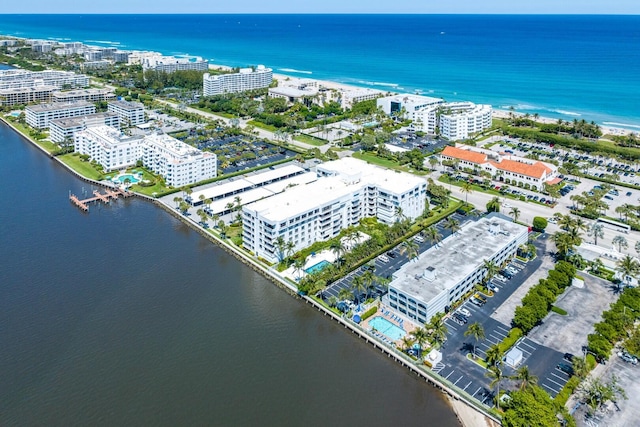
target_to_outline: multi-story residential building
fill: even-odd
[[[164,134],[153,134],[146,137],[142,149],[142,158],[144,166],[163,176],[167,185],[173,187],[181,187],[216,177],[217,173],[217,157],[214,153],[201,151],[183,142]]]
[[[108,103],[108,111],[118,115],[120,118],[120,125],[123,127],[135,126],[146,122],[145,116],[144,105],[138,102],[132,102],[120,100],[116,101],[112,101]]]
[[[435,134],[439,132],[442,137],[451,140],[467,139],[471,134],[490,128],[492,124],[492,107],[488,105],[477,105],[470,102],[459,102],[445,103],[442,99],[418,95],[398,94],[378,99],[377,104],[386,114],[393,115],[412,120],[411,126],[413,130],[420,131],[430,134]]]
[[[83,89],[67,91],[57,91],[52,94],[52,98],[54,102],[68,102],[82,100],[92,102],[102,102],[115,99],[115,95],[110,89],[96,89],[92,88],[90,89]]]
[[[440,135],[449,140],[459,140],[466,139],[473,134],[492,127],[492,107],[489,105],[478,105],[468,102],[459,102],[457,103],[447,103],[443,104],[442,112],[439,117],[439,125]]]
[[[106,171],[124,168],[133,165],[141,159],[144,166],[158,174],[162,175],[167,186],[176,187],[181,187],[215,177],[217,172],[217,156],[213,153],[200,151],[176,139],[164,134],[155,134],[143,137],[139,136],[131,137],[114,128],[106,126],[98,126],[84,129],[75,133],[74,138],[75,148],[77,152],[88,155],[102,165]]]
[[[65,71],[47,70],[37,72],[20,69],[11,69],[9,70],[0,70],[0,89],[22,88],[26,87],[49,86],[54,86],[58,89],[69,88],[77,88],[89,86],[89,78],[88,76]]]
[[[97,126],[88,128],[75,133],[74,138],[75,151],[84,154],[89,155],[91,159],[102,165],[105,171],[115,170],[125,168],[134,165],[142,156],[142,147],[144,143],[144,138],[140,136],[127,136],[120,131],[112,127],[106,126]]]
[[[514,156],[508,153],[499,153],[489,150],[466,146],[448,146],[440,153],[441,161],[456,161],[460,167],[489,172],[495,180],[513,185],[520,185],[527,188],[542,190],[545,183],[555,183],[557,167],[552,164],[530,159]]]
[[[376,217],[386,223],[392,223],[402,217],[415,218],[424,212],[426,197],[426,181],[413,175],[382,169],[353,158],[345,158],[327,163],[318,166],[317,171],[319,180],[306,184],[292,187],[279,194],[243,206],[243,245],[255,254],[272,262],[277,262],[277,251],[274,245],[276,240],[280,237],[293,243],[295,251],[308,247],[315,242],[335,237],[342,229],[355,224],[364,217]]]
[[[119,63],[127,63],[129,59],[131,52],[127,51],[116,50],[113,55],[114,62]]]
[[[209,67],[208,61],[204,60],[200,57],[184,57],[166,56],[154,54],[148,54],[140,57],[140,62],[145,70],[152,70],[170,73],[177,71],[193,70],[200,71],[207,71]]]
[[[50,102],[54,91],[58,89],[54,86],[41,85],[43,86],[2,89],[0,91],[0,105],[7,106],[20,105],[24,105],[32,103]]]
[[[86,101],[75,101],[66,103],[53,103],[33,105],[25,107],[25,119],[27,124],[34,128],[41,129],[48,128],[50,121],[57,119],[84,116],[96,113],[96,106]]]
[[[119,129],[119,118],[116,114],[105,112],[107,113],[98,113],[86,116],[53,120],[49,123],[50,137],[51,141],[59,144],[69,141],[73,141],[75,133],[90,127],[107,126]]]
[[[363,88],[351,89],[353,88],[348,89],[344,88],[339,91],[339,97],[340,103],[342,108],[347,109],[353,107],[353,105],[359,102],[376,99],[384,95],[384,91],[373,89]]]
[[[405,264],[393,274],[388,293],[383,298],[383,302],[403,317],[410,319],[419,324],[427,323],[437,313],[446,311],[449,306],[473,289],[474,285],[482,280],[486,274],[484,261],[491,261],[498,265],[515,256],[518,246],[526,244],[528,237],[528,228],[511,222],[508,218],[493,214],[475,221],[465,224],[461,229]]]
[[[237,93],[257,89],[268,88],[273,79],[273,74],[272,69],[266,68],[262,65],[258,65],[255,70],[251,68],[241,68],[238,73],[215,75],[211,75],[208,73],[203,74],[203,96],[212,96],[227,93]]]

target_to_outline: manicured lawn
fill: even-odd
[[[246,123],[255,127],[263,129],[268,131],[275,132],[278,130],[275,126],[269,125],[266,124],[256,120],[251,120]]]
[[[303,134],[295,135],[294,139],[301,142],[312,145],[316,146],[320,146],[324,145],[328,143],[328,141],[320,138]]]
[[[96,170],[94,166],[87,161],[81,160],[79,156],[71,154],[66,154],[56,157],[59,159],[65,164],[70,167],[74,170],[82,175],[87,178],[99,181],[103,179],[104,175],[100,172]]]
[[[396,162],[392,160],[386,159],[381,158],[375,155],[370,153],[357,152],[353,154],[353,157],[363,160],[376,165],[391,169],[405,171],[405,169]]]
[[[17,129],[25,136],[38,145],[46,150],[50,154],[59,149],[58,145],[52,142],[44,140],[37,140],[33,138],[30,134],[31,128],[16,121],[12,121],[8,120],[9,123]]]

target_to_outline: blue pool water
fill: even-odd
[[[318,263],[317,263],[306,269],[304,271],[308,274],[314,273],[320,271],[326,267],[331,264],[331,263],[325,260],[323,260]]]
[[[135,176],[131,174],[124,174],[123,175],[119,175],[119,176],[114,178],[114,181],[121,182],[119,183],[124,183],[128,179],[131,184],[135,184],[141,180]]]
[[[405,336],[406,332],[402,329],[382,317],[378,316],[369,321],[369,325],[374,328],[379,332],[385,335],[395,341],[399,340]]]

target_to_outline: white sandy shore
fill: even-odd
[[[625,135],[634,133],[634,131],[628,129],[601,125],[600,127],[603,133],[607,135]],[[510,112],[512,111],[493,109],[493,118],[508,118],[512,114],[519,116],[524,116],[524,113]],[[551,118],[545,117],[539,117],[535,120],[541,123],[552,124],[557,123],[558,119]]]
[[[486,417],[481,413],[472,407],[460,400],[448,396],[448,399],[453,410],[463,427],[498,427],[501,425]]]

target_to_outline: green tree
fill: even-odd
[[[514,220],[514,222],[517,222],[520,215],[520,209],[515,206],[511,208],[510,213],[512,216]]]
[[[533,225],[533,230],[540,232],[544,232],[548,224],[548,223],[547,219],[542,217],[537,216],[533,218],[532,226]]]
[[[461,188],[461,192],[465,194],[465,204],[469,203],[468,202],[468,194],[472,193],[473,191],[473,185],[471,182],[467,181],[466,181],[462,184]]]
[[[276,255],[278,259],[279,263],[283,261],[285,257],[286,243],[283,237],[282,236],[278,236],[275,240],[274,242],[274,246],[276,250]]]
[[[476,358],[476,344],[480,341],[485,340],[485,332],[483,327],[480,323],[476,321],[470,325],[464,333],[465,338],[469,336],[474,339],[473,350],[473,354]]]
[[[628,247],[628,243],[625,237],[620,235],[615,235],[611,243],[617,246],[618,246],[618,252],[622,252],[623,249],[627,249]]]
[[[503,380],[509,378],[503,372],[499,365],[493,365],[488,367],[487,371],[485,372],[485,376],[491,380],[489,387],[492,388],[496,387],[496,397],[495,401],[498,409],[500,408],[500,385]]]
[[[402,244],[400,248],[400,253],[406,254],[409,260],[409,261],[413,260],[417,258],[419,254],[419,246],[417,242],[413,239],[406,239]]]
[[[631,282],[632,278],[636,276],[640,271],[640,264],[633,256],[627,255],[617,262],[616,271],[618,271],[622,277],[622,280],[628,284]]]
[[[510,394],[511,398],[502,420],[503,427],[545,427],[560,426],[555,405],[549,396],[543,389],[538,386],[533,386],[521,391],[515,391]]]
[[[485,355],[485,359],[486,363],[490,366],[497,366],[502,364],[502,360],[504,356],[504,353],[501,348],[499,344],[494,344],[486,351]]]
[[[500,199],[497,196],[493,198],[486,204],[486,208],[487,212],[500,212],[500,208],[502,203]]]
[[[435,244],[439,243],[442,239],[442,235],[441,235],[436,227],[432,225],[424,230],[423,233],[426,239],[431,242]]]
[[[597,245],[598,243],[598,239],[604,237],[604,234],[603,225],[599,223],[594,223],[590,229],[588,233],[588,235],[593,237],[594,239],[594,244]]]
[[[450,235],[452,235],[457,231],[460,229],[460,225],[459,221],[450,216],[451,217],[448,217],[443,227],[450,230]]]
[[[537,384],[538,379],[537,376],[533,375],[530,371],[527,365],[523,365],[517,369],[516,374],[512,378],[519,382],[519,389],[522,390],[529,388]]]

